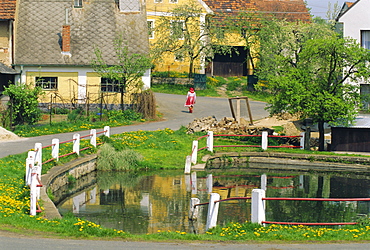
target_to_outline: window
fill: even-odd
[[[147,21],[148,27],[149,40],[150,39],[154,39],[154,20],[149,20]]]
[[[171,21],[171,35],[175,37],[176,38],[180,39],[184,39],[184,21],[173,21],[175,20]]]
[[[104,92],[115,92],[120,93],[121,87],[118,81],[116,80],[111,79],[107,78],[101,78],[101,91]]]
[[[162,0],[154,0],[154,3],[162,3],[164,1]]]
[[[184,56],[182,54],[178,53],[176,53],[175,56],[175,61],[182,62],[184,61]]]
[[[45,90],[57,90],[58,88],[58,78],[56,77],[36,77],[36,86],[38,86]]]
[[[140,0],[118,0],[118,6],[120,11],[123,12],[139,12],[141,11],[141,7]]]
[[[367,48],[365,49],[370,49],[370,30],[362,30],[361,33],[361,43],[362,47]]]
[[[178,0],[169,0],[170,3],[178,3]]]
[[[82,0],[74,0],[74,8],[82,8]]]

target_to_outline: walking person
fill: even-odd
[[[196,101],[196,94],[194,90],[195,89],[191,87],[188,92],[187,94],[186,101],[184,106],[189,108],[189,113],[192,113],[193,112],[193,108]]]

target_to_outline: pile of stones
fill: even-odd
[[[203,132],[212,131],[216,134],[241,134],[258,135],[262,134],[262,131],[267,131],[271,134],[273,134],[273,129],[265,127],[259,127],[250,125],[243,119],[238,123],[234,118],[228,117],[223,117],[219,123],[215,117],[209,116],[210,117],[196,118],[187,127],[187,133],[190,134],[197,132]]]

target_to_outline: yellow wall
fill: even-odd
[[[47,103],[51,101],[51,96],[57,96],[56,101],[58,103],[77,103],[78,95],[78,72],[27,72],[26,79],[27,84],[35,84],[36,80],[36,77],[58,77],[58,90],[44,90],[45,95],[41,96],[39,101],[43,103]],[[89,72],[86,74],[87,80],[86,95],[88,99],[88,104],[100,104],[101,100],[100,82],[101,80],[100,76],[94,72]],[[103,104],[121,104],[121,98],[120,93],[110,92],[103,92]],[[131,97],[130,93],[134,91],[127,87],[127,94],[124,95],[124,103],[131,103]]]

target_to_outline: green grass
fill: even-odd
[[[89,239],[146,240],[164,241],[175,240],[190,240],[224,242],[236,241],[241,242],[257,241],[290,242],[335,241],[358,242],[370,240],[370,219],[363,219],[360,225],[329,228],[325,227],[287,226],[272,225],[265,227],[247,222],[242,224],[232,223],[222,227],[217,227],[201,235],[189,234],[180,230],[172,232],[168,231],[160,231],[156,233],[145,235],[134,235],[118,230],[102,227],[96,223],[76,218],[72,215],[66,216],[62,219],[50,220],[43,218],[43,214],[35,216],[29,216],[29,189],[24,184],[24,166],[27,153],[11,156],[0,159],[0,223],[4,229],[9,229],[14,231],[50,235],[57,237],[69,237]],[[173,131],[169,129],[154,131],[140,131],[124,133],[107,138],[99,138],[109,143],[117,150],[134,150],[143,156],[143,160],[138,163],[139,167],[150,170],[155,169],[183,169],[186,155],[190,154],[192,141],[203,133],[188,136],[185,132],[185,127],[177,131]],[[323,152],[312,152],[295,149],[282,149],[278,150],[267,150],[294,153],[326,154]],[[127,176],[115,171],[115,176],[126,182],[131,182],[136,173],[132,172]],[[43,165],[43,173],[60,162],[51,162]],[[60,150],[64,153],[71,151],[71,145],[64,143]],[[61,162],[69,161],[76,158],[76,154],[62,159]],[[50,149],[45,149],[44,160],[49,158]],[[97,149],[89,149],[85,154],[95,153]],[[219,143],[225,144],[229,142],[226,140]],[[106,179],[108,187],[110,178]],[[221,148],[216,151],[221,152]],[[256,151],[258,149],[248,149]]]

